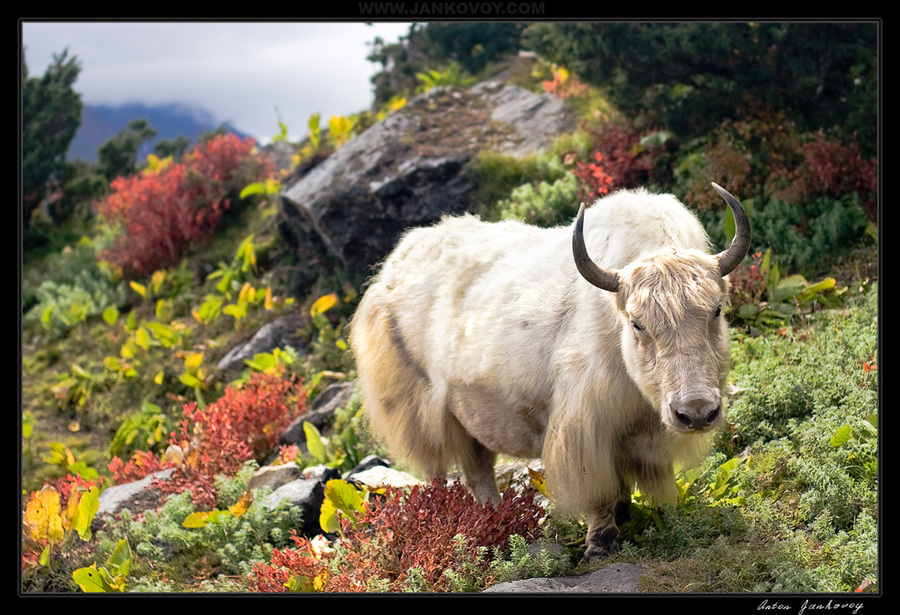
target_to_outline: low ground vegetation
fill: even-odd
[[[353,361],[344,334],[360,291],[336,279],[323,280],[308,296],[292,298],[279,286],[273,217],[279,177],[249,144],[220,135],[176,160],[154,160],[135,175],[116,181],[97,207],[92,231],[61,251],[25,262],[23,291],[22,580],[24,592],[477,591],[501,581],[540,575],[583,573],[589,565],[578,562],[584,523],[538,505],[540,474],[523,493],[508,492],[497,509],[478,505],[463,489],[436,483],[409,491],[361,492],[339,482],[328,486],[332,516],[322,515],[337,542],[296,535],[299,521],[290,506],[270,511],[244,491],[248,476],[267,459],[296,459],[297,451],[276,450],[274,438],[334,378],[353,380]],[[479,213],[488,220],[515,217],[545,226],[567,222],[581,202],[636,184],[674,192],[695,206],[716,245],[729,241],[731,223],[701,184],[713,178],[743,199],[754,227],[754,254],[731,276],[732,370],[728,422],[703,466],[680,472],[678,504],[656,508],[634,493],[623,549],[610,560],[643,563],[647,591],[704,592],[853,592],[878,588],[878,291],[874,163],[860,155],[857,145],[783,126],[769,142],[784,164],[762,179],[751,161],[760,124],[726,121],[707,137],[679,147],[665,129],[642,129],[608,111],[595,115],[601,94],[558,66],[542,65],[534,87],[579,102],[585,126],[525,161],[484,153],[470,170],[479,180]],[[242,375],[228,382],[216,378],[215,363],[237,342],[280,314],[303,312],[306,350],[284,347],[249,362]],[[98,493],[109,484],[136,479],[165,466],[177,469],[167,503],[91,528]],[[317,436],[321,461],[346,469],[367,452],[381,452],[367,434],[360,398],[340,410],[332,433]],[[383,115],[374,114],[334,123],[329,149]],[[309,137],[297,147],[296,165],[323,151],[318,118],[311,118]],[[153,213],[181,216],[180,232],[146,233]],[[426,73],[422,85],[466,77],[456,70]],[[404,104],[394,97],[384,112]],[[205,239],[203,252],[190,246]]]

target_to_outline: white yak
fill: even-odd
[[[547,487],[558,507],[588,516],[587,557],[601,557],[619,548],[618,528],[636,486],[655,501],[671,501],[675,495],[675,466],[701,460],[710,431],[724,420],[722,393],[729,365],[728,331],[721,311],[728,298],[727,275],[744,259],[750,244],[749,222],[738,200],[713,183],[734,212],[736,234],[729,249],[709,255],[710,240],[696,217],[672,195],[654,195],[644,190],[620,191],[582,207],[572,226],[545,229],[513,221],[485,223],[470,215],[445,218],[435,226],[407,231],[370,283],[351,322],[350,342],[356,358],[364,405],[374,433],[428,477],[442,476],[454,465],[462,470],[467,485],[479,500],[498,500],[493,466],[498,453],[543,460]]]

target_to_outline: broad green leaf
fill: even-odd
[[[178,335],[171,327],[156,321],[147,323],[147,327],[164,347],[169,348],[176,344],[178,340]]]
[[[231,516],[230,512],[226,510],[211,510],[213,511],[199,512],[195,512],[188,515],[182,523],[182,526],[186,528],[200,528],[204,527],[210,523],[216,522],[224,517]]]
[[[184,361],[184,365],[185,369],[191,372],[196,372],[201,365],[204,357],[204,352],[197,352],[195,353],[189,353],[185,356]]]
[[[181,374],[179,378],[181,382],[190,387],[194,388],[203,386],[204,382],[192,374],[184,373],[186,374]]]
[[[73,527],[83,540],[89,540],[91,536],[90,524],[99,508],[99,489],[95,486],[82,494],[78,504],[77,515],[74,522]]]
[[[336,513],[337,509],[333,502],[326,497],[321,506],[319,522],[322,530],[327,533],[332,533],[339,532],[341,528]]]
[[[132,559],[132,554],[128,540],[124,538],[118,541],[116,546],[106,563],[115,577],[125,577],[129,572]]]
[[[309,452],[319,462],[324,463],[327,459],[324,444],[320,433],[316,427],[312,423],[305,421],[303,427]]]
[[[110,325],[114,325],[118,318],[119,312],[116,306],[113,305],[108,307],[103,311],[102,316],[104,320]]]
[[[106,571],[98,568],[95,563],[90,566],[78,569],[73,572],[73,579],[85,593],[91,593],[115,592],[117,590],[112,583],[112,580]]]
[[[819,293],[834,287],[836,283],[836,279],[828,277],[815,284],[809,286],[797,294],[797,299],[800,303],[804,303]]]
[[[325,498],[320,513],[320,526],[327,532],[336,532],[340,530],[340,525],[336,513],[339,509],[349,520],[352,524],[356,525],[360,518],[365,512],[365,493],[358,490],[351,484],[341,479],[332,479],[327,482],[325,488]]]
[[[851,427],[848,425],[843,425],[835,431],[830,440],[830,446],[837,448],[849,441],[852,433]]]

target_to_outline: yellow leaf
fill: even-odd
[[[238,517],[247,512],[253,501],[253,492],[247,489],[242,495],[238,502],[228,508],[229,511],[233,516]]]
[[[132,281],[129,283],[130,287],[143,297],[146,297],[146,287],[136,282]]]
[[[245,305],[250,302],[250,298],[252,297],[255,292],[255,290],[249,282],[245,282],[241,289],[238,299],[239,304]]]
[[[316,300],[312,306],[310,312],[313,318],[319,314],[326,312],[338,303],[338,298],[337,293],[333,292]]]
[[[63,538],[63,531],[59,493],[50,485],[45,485],[40,491],[34,494],[27,504],[24,518],[24,522],[29,531],[30,537],[36,541],[45,540],[51,544],[58,542]]]
[[[185,356],[184,363],[185,368],[188,372],[193,373],[197,371],[202,363],[204,355],[204,352],[198,352],[196,353],[189,353]]]
[[[269,311],[274,307],[271,287],[267,287],[266,289],[264,305],[265,310]]]
[[[542,472],[532,470],[529,466],[528,470],[532,485],[534,486],[537,491],[543,495],[547,496],[546,483],[545,478]]]
[[[165,272],[162,270],[157,270],[152,274],[151,278],[151,282],[154,292],[158,292],[162,284],[165,279]]]
[[[147,329],[143,327],[139,327],[135,334],[135,343],[143,349],[146,350],[148,349],[151,343],[150,335]]]
[[[200,528],[206,526],[206,519],[211,516],[212,512],[194,512],[187,516],[181,525],[186,528]]]
[[[162,370],[160,370],[156,375],[154,378],[154,382],[158,385],[161,385],[163,382],[163,378],[164,374]]]

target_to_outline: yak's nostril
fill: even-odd
[[[680,427],[684,429],[697,430],[703,430],[715,423],[721,414],[721,405],[718,398],[711,398],[704,396],[696,396],[684,399],[672,407],[673,414]]]
[[[685,428],[692,429],[694,428],[693,423],[693,419],[687,415],[680,412],[675,413],[676,418]]]

